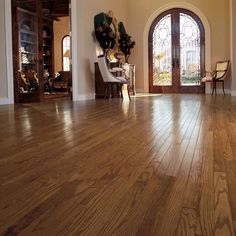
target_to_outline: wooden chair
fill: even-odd
[[[123,97],[122,88],[124,84],[126,84],[128,85],[128,80],[124,77],[126,76],[116,76],[111,73],[108,68],[105,56],[99,56],[98,59],[98,64],[104,83],[105,86],[104,91],[104,98],[108,97],[106,96],[110,97],[111,93],[112,85],[115,84],[118,88],[121,94],[122,99]],[[129,99],[130,101],[130,97],[129,86],[126,87],[128,87],[128,93]]]
[[[229,64],[230,64],[229,60],[225,60],[227,61],[220,61],[216,63],[216,69],[214,71],[210,72],[206,72],[206,75],[203,79],[202,77],[202,82],[205,83],[210,82],[212,87],[212,95],[213,95],[215,91],[215,95],[216,93],[217,83],[222,83],[223,94],[225,95],[224,85],[224,81],[226,77],[227,72],[229,68]]]

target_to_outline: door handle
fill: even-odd
[[[172,61],[172,68],[175,68],[176,64],[175,58],[173,58]]]
[[[178,58],[173,58],[172,61],[172,67],[175,68],[179,68],[180,64],[180,63]]]
[[[179,59],[176,59],[176,67],[179,68],[180,66],[180,64]]]

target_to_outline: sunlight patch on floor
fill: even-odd
[[[158,94],[144,93],[137,93],[133,96],[130,96],[135,98],[136,97],[155,97],[160,96],[163,94]]]

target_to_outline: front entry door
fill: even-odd
[[[183,9],[171,9],[158,16],[154,21],[151,27],[149,35],[149,89],[151,93],[204,93],[204,86],[200,83],[200,79],[203,75],[205,70],[205,63],[204,59],[205,55],[205,46],[204,28],[198,16],[196,16],[193,12]]]

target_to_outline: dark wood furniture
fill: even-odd
[[[49,74],[53,76],[54,74],[54,57],[53,34],[53,21],[49,19],[44,18],[43,21],[43,30],[42,34],[43,42],[43,49],[42,47],[43,53],[43,67],[44,71],[48,71]]]
[[[104,98],[105,94],[105,85],[102,76],[100,72],[99,67],[97,62],[95,62],[95,97],[98,98]],[[127,71],[126,75],[132,76],[133,77],[129,79],[130,83],[129,85],[130,87],[130,95],[135,95],[135,67],[134,65],[130,65],[130,71]],[[118,97],[119,95],[119,88],[115,85],[114,84],[111,88],[111,91],[112,97]],[[115,67],[118,65],[115,63],[110,65],[112,66],[110,67]]]
[[[58,19],[57,17],[65,16],[69,14],[69,0],[61,0],[55,1],[51,0],[47,1],[39,0],[32,1],[16,0],[12,0],[12,10],[13,42],[13,56],[14,78],[14,92],[15,102],[32,102],[41,101],[44,99],[45,85],[50,78],[54,77],[54,57],[53,34],[53,21]]]
[[[42,58],[40,58],[40,40],[41,33],[39,29],[38,12],[40,11],[40,7],[36,1],[32,7],[31,11],[21,8],[17,5],[17,1],[13,1],[13,48],[14,70],[14,78],[15,102],[40,101],[40,86],[39,73],[42,62]]]
[[[58,80],[54,79],[53,81],[52,79],[52,91],[54,92],[59,91],[66,92],[70,93],[71,91],[70,92],[71,86],[71,72],[69,71],[59,71],[60,77],[60,79]]]
[[[98,98],[104,98],[105,90],[105,85],[99,69],[98,63],[96,61],[95,66],[95,97]]]

